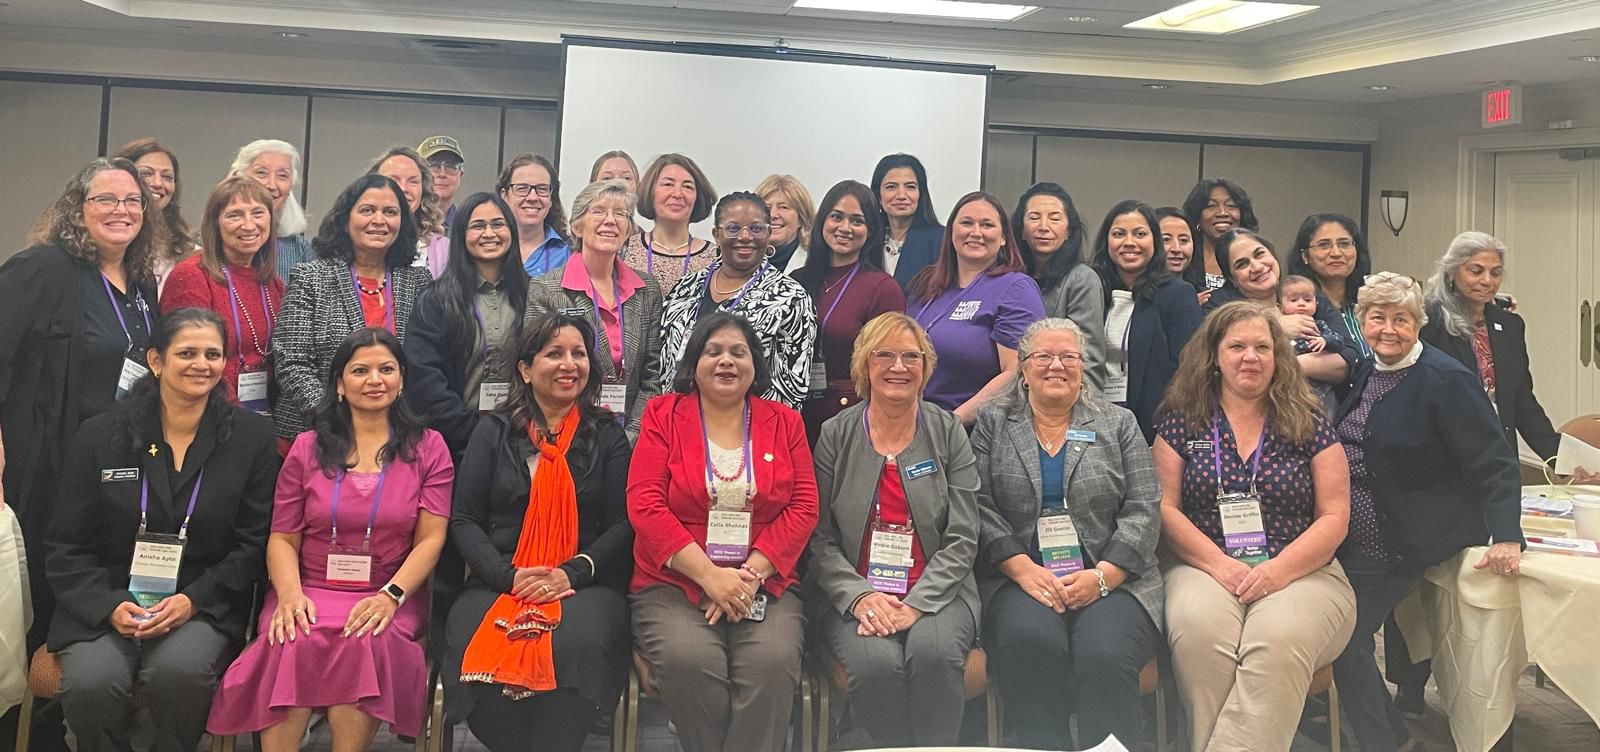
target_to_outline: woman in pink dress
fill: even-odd
[[[406,361],[398,340],[385,330],[369,328],[350,333],[336,351],[314,429],[297,436],[279,475],[266,563],[273,588],[266,597],[255,640],[225,673],[211,710],[208,731],[228,735],[259,731],[263,752],[296,751],[313,712],[326,710],[335,750],[367,749],[381,723],[389,723],[397,735],[418,736],[423,724],[427,666],[418,639],[425,630],[428,597],[422,591],[444,546],[454,473],[447,446],[396,399],[404,383]]]

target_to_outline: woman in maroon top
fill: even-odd
[[[814,445],[823,422],[860,399],[853,384],[850,363],[857,336],[867,322],[886,312],[905,312],[905,297],[894,278],[882,270],[885,231],[882,216],[872,191],[858,181],[848,180],[836,184],[823,198],[812,226],[809,248],[816,249],[794,275],[810,295],[819,315],[818,337],[810,373],[809,395],[803,410],[808,438]]]
[[[181,308],[196,307],[212,310],[221,317],[229,333],[223,378],[228,396],[248,409],[270,416],[271,338],[284,293],[284,283],[276,275],[275,211],[268,191],[251,178],[236,176],[225,179],[213,189],[204,209],[201,237],[202,253],[179,262],[169,275],[159,303],[164,315]]]

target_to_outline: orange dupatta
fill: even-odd
[[[504,684],[504,694],[518,700],[557,687],[550,635],[561,623],[562,609],[560,600],[539,605],[502,592],[486,613],[464,654],[460,681]],[[537,566],[557,567],[577,554],[577,508],[575,483],[565,456],[577,428],[580,409],[575,405],[560,425],[556,445],[541,440],[533,423],[527,428],[541,460],[530,486],[529,501],[512,564],[516,569]]]

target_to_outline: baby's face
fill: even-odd
[[[1314,315],[1316,310],[1316,293],[1311,285],[1297,284],[1284,287],[1280,294],[1280,310],[1285,314],[1297,314]]]

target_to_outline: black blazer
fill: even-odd
[[[923,269],[935,263],[938,259],[944,234],[944,227],[940,225],[914,225],[910,229],[900,251],[900,258],[893,276],[904,292],[907,290],[913,277]]]
[[[1157,289],[1153,300],[1136,299],[1128,333],[1129,380],[1126,407],[1134,413],[1147,444],[1153,443],[1155,432],[1155,414],[1167,387],[1177,370],[1181,351],[1202,323],[1203,317],[1194,287],[1180,279],[1172,279]]]
[[[531,479],[526,461],[533,447],[525,432],[514,428],[503,408],[479,420],[457,471],[449,539],[470,570],[468,587],[486,587],[496,593],[510,592],[513,582],[512,556],[516,549],[528,503]],[[581,433],[567,455],[578,495],[578,551],[594,560],[595,570],[592,578],[589,562],[576,558],[562,565],[575,590],[595,583],[626,593],[633,569],[633,530],[627,516],[626,489],[632,450],[624,431],[614,420],[586,420],[587,441]]]
[[[454,459],[459,460],[481,416],[475,406],[466,405],[463,397],[466,387],[466,362],[451,356],[447,323],[440,300],[445,291],[442,287],[431,286],[420,294],[411,321],[405,348],[410,370],[404,394],[408,403],[445,441]]]
[[[1521,317],[1496,305],[1487,305],[1484,313],[1494,365],[1498,416],[1507,442],[1515,451],[1517,432],[1542,459],[1553,458],[1559,447],[1559,435],[1534,394],[1526,340],[1526,325]],[[1444,325],[1442,315],[1436,310],[1429,310],[1429,322],[1421,331],[1421,339],[1453,358],[1479,376],[1477,359],[1469,339],[1451,335]]]
[[[1466,547],[1482,545],[1489,541],[1524,543],[1520,523],[1521,484],[1516,454],[1506,442],[1492,439],[1499,434],[1499,424],[1477,377],[1438,349],[1425,345],[1421,357],[1397,386],[1372,406],[1361,445],[1371,477],[1370,484],[1386,544],[1405,568],[1419,570],[1441,562]],[[1357,407],[1374,366],[1369,359],[1362,364],[1336,414],[1335,426]]]
[[[152,414],[141,430],[158,453],[130,446],[126,434],[115,426],[117,410],[87,419],[71,445],[72,464],[62,475],[57,510],[46,537],[47,577],[59,600],[47,637],[51,651],[101,636],[110,628],[109,615],[122,602],[135,600],[127,588],[139,519],[141,481],[149,481],[148,531],[158,533],[176,533],[183,519],[194,484],[202,468],[206,472],[190,526],[177,589],[193,601],[197,615],[238,642],[243,642],[253,588],[265,572],[264,553],[280,461],[271,419],[230,405],[231,432],[221,437],[223,412],[204,416],[180,472],[171,472],[172,453],[162,440],[158,419]],[[137,479],[130,473],[109,475],[117,469],[137,469]]]

